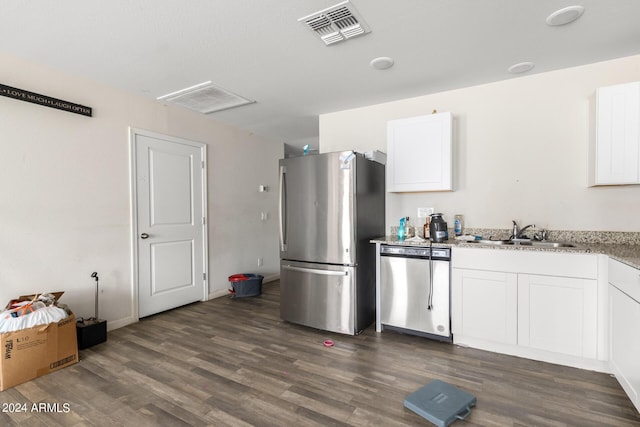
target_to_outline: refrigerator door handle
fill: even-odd
[[[282,268],[293,271],[309,273],[330,276],[348,276],[348,271],[337,271],[318,269],[298,267],[293,266],[289,265],[283,265]]]
[[[286,189],[285,180],[286,170],[285,166],[281,165],[279,169],[279,231],[280,251],[285,253],[287,249],[286,238],[286,228],[285,208],[284,204],[286,204]]]

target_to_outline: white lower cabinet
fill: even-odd
[[[607,307],[606,298],[601,298],[603,288],[606,296],[606,282],[600,287],[599,258],[595,254],[573,254],[456,248],[452,255],[452,330],[456,344],[559,364],[602,371],[607,371],[606,356],[606,334],[599,327],[603,318],[603,306]]]
[[[597,355],[597,280],[524,274],[518,274],[518,345],[563,354],[595,359]]]
[[[497,343],[512,344],[517,344],[517,275],[510,273],[461,269],[453,269],[453,291],[454,298],[452,322],[453,333]]]
[[[636,407],[640,410],[640,332],[637,327],[640,323],[640,303],[632,299],[614,286],[610,286],[609,290],[610,306],[610,365],[614,374],[625,391]]]
[[[610,349],[609,362],[611,370],[637,409],[640,411],[640,280],[640,271],[612,260],[609,263],[609,313]]]

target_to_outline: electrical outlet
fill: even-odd
[[[268,219],[268,212],[261,212],[261,221],[267,221]]]
[[[434,208],[418,208],[418,215],[417,213],[418,218],[425,218],[430,215],[434,213]]]
[[[264,266],[263,265],[263,259],[264,258],[260,257],[258,259],[258,267]]]

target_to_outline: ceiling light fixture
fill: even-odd
[[[522,62],[513,65],[508,68],[508,72],[512,74],[519,74],[527,72],[534,68],[534,64],[531,62]]]
[[[378,70],[385,70],[390,68],[394,65],[394,61],[392,58],[388,57],[376,57],[378,58],[374,58],[370,63],[370,66]]]
[[[571,6],[560,9],[554,12],[547,17],[546,20],[547,25],[552,26],[559,26],[568,24],[576,20],[581,17],[584,12],[584,7],[579,5],[574,5],[576,6]]]

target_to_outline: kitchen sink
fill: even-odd
[[[566,242],[546,241],[520,240],[516,241],[512,240],[476,240],[471,242],[486,245],[495,245],[526,246],[546,248],[578,248],[579,246],[575,244]]]
[[[578,246],[574,244],[565,242],[543,241],[530,241],[532,242],[520,243],[518,244],[525,245],[530,245],[536,247],[560,248],[577,248]]]
[[[471,242],[480,244],[489,245],[512,245],[513,243],[512,241],[508,240],[473,240],[475,241],[471,241]]]

